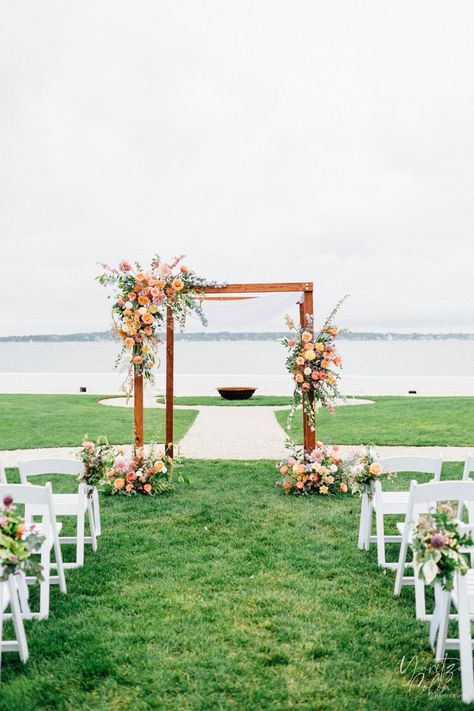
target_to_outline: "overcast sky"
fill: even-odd
[[[110,323],[106,291],[94,282],[98,263],[187,253],[187,263],[205,277],[230,281],[315,280],[317,312],[326,312],[338,297],[350,291],[352,297],[343,314],[343,324],[353,330],[474,330],[472,285],[474,209],[474,3],[470,0],[325,1],[279,0],[116,0],[72,1],[4,0],[0,6],[1,107],[0,111],[1,335],[102,330]]]

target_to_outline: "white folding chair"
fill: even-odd
[[[84,543],[92,543],[93,550],[97,551],[96,526],[94,515],[94,501],[93,496],[89,496],[86,483],[79,483],[77,492],[65,494],[53,494],[54,508],[57,517],[68,516],[76,517],[76,536],[60,536],[60,544],[74,544],[76,548],[76,558],[75,562],[63,564],[65,568],[72,568],[81,567],[84,563]],[[29,484],[29,477],[48,474],[71,475],[76,477],[83,471],[83,464],[76,460],[64,459],[40,459],[42,460],[23,461],[19,462],[20,477],[22,484]],[[86,513],[89,521],[90,536],[85,536],[85,523]]]
[[[442,590],[440,585],[436,585],[436,605],[430,628],[430,644],[435,649],[436,661],[443,661],[447,649],[459,650],[462,694],[462,700],[466,703],[474,702],[473,644],[471,629],[471,623],[474,616],[474,570],[470,569],[465,576],[455,573],[454,586],[452,591]],[[458,633],[458,638],[447,638],[449,618],[457,617]],[[450,615],[451,603],[457,611],[457,615]]]
[[[402,537],[398,534],[390,535],[385,535],[384,520],[385,515],[400,514],[404,516],[407,511],[409,492],[403,491],[383,492],[380,479],[375,484],[375,495],[368,503],[368,524],[365,548],[369,548],[370,542],[376,542],[377,550],[378,566],[396,570],[397,562],[386,562],[386,556],[385,543],[400,543]],[[376,461],[382,466],[384,472],[391,473],[407,472],[428,474],[432,475],[434,481],[440,481],[442,466],[442,457],[430,457],[415,455],[380,458]],[[376,535],[372,536],[370,531],[372,523],[373,513],[375,513],[376,527]]]
[[[26,524],[36,523],[39,534],[45,537],[39,552],[42,569],[43,579],[40,583],[40,607],[39,612],[27,615],[39,619],[47,618],[49,613],[50,589],[50,584],[59,584],[61,592],[66,593],[66,587],[59,535],[61,524],[56,521],[51,484],[49,483],[44,486],[39,486],[16,484],[0,484],[0,500],[8,495],[12,497],[15,504],[24,505],[24,518]],[[51,563],[51,553],[54,548],[55,563]],[[51,575],[51,567],[57,568],[57,575]],[[27,583],[35,582],[34,578],[26,577]],[[40,518],[41,522],[36,522],[34,518]]]
[[[425,585],[418,575],[418,567],[413,559],[407,562],[408,548],[413,539],[413,529],[420,515],[436,508],[438,502],[446,501],[457,502],[458,508],[461,501],[474,503],[474,480],[456,480],[434,481],[419,485],[414,479],[411,483],[405,521],[396,524],[401,534],[401,542],[394,589],[394,594],[397,598],[401,593],[402,585],[410,584],[415,586],[416,616],[418,620],[430,620],[433,615],[426,612],[425,593]],[[405,576],[405,567],[413,567],[413,576]]]
[[[15,575],[9,575],[6,581],[0,582],[0,672],[1,670],[2,652],[18,652],[22,662],[26,663],[29,655],[27,641],[24,627]],[[9,616],[12,619],[15,633],[15,640],[3,640],[3,622],[6,617],[5,613],[9,607],[11,611]]]

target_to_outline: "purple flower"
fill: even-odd
[[[3,501],[3,505],[7,508],[11,506],[13,502],[13,498],[9,495],[8,495],[4,497]]]
[[[445,544],[445,538],[443,534],[441,533],[436,533],[432,535],[431,540],[431,545],[435,548],[442,548]]]

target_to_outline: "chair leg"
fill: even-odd
[[[39,618],[42,619],[47,618],[49,614],[50,590],[51,563],[50,554],[50,543],[48,539],[46,539],[42,546],[41,557],[41,562],[43,575],[43,579],[40,583],[40,607]]]
[[[5,583],[0,581],[0,682],[1,680],[1,669],[2,659],[3,637],[3,612],[4,602],[3,604],[4,596],[4,587]]]
[[[101,525],[100,508],[99,495],[97,490],[94,486],[92,497],[92,501],[94,517],[96,537],[101,536]]]
[[[457,574],[458,586],[458,622],[461,670],[462,700],[466,703],[474,702],[474,680],[472,651],[471,626],[466,581],[464,576]]]
[[[95,525],[94,514],[91,501],[89,501],[87,508],[89,526],[91,538],[92,548],[95,553],[97,549],[96,526]]]
[[[451,603],[451,593],[440,589],[437,594],[435,588],[436,607],[430,625],[430,641],[433,645],[436,638],[436,644],[435,657],[438,662],[442,661],[445,654],[449,620],[449,614]]]
[[[76,563],[77,567],[82,567],[84,564],[84,543],[85,513],[85,507],[78,512],[77,520],[76,543]]]
[[[20,659],[25,664],[29,655],[27,642],[19,601],[17,588],[14,576],[10,575],[8,581],[10,597],[10,605],[12,613],[12,619],[13,621]]]
[[[418,569],[415,564],[415,562],[413,559],[414,583],[415,591],[416,613],[416,618],[419,620],[426,620],[426,608],[425,587],[424,583],[419,577],[418,573]]]
[[[15,575],[15,579],[18,591],[18,595],[23,619],[32,619],[31,611],[29,605],[29,595],[28,586],[26,581],[26,577],[23,571],[21,571]]]
[[[385,554],[384,524],[383,512],[380,505],[376,509],[376,527],[377,549],[377,557],[379,566],[384,567],[386,563]]]

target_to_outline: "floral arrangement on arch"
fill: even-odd
[[[187,312],[194,311],[201,319],[202,323],[206,325],[199,294],[200,288],[213,284],[198,276],[183,263],[184,255],[175,258],[169,264],[156,255],[151,262],[150,268],[145,271],[138,262],[121,261],[118,268],[102,264],[105,271],[97,277],[99,283],[114,288],[112,312],[114,324],[113,331],[121,339],[122,347],[116,361],[116,367],[125,359],[129,366],[128,375],[123,387],[127,394],[131,392],[134,371],[142,374],[146,380],[152,381],[152,370],[156,360],[159,339],[158,330],[163,323],[168,306],[180,327],[184,328]]]
[[[138,494],[154,496],[170,493],[174,488],[173,478],[174,472],[179,463],[170,457],[152,441],[146,454],[142,451],[136,450],[131,457],[126,457],[125,447],[113,447],[101,438],[97,443],[90,441],[84,441],[78,457],[85,463],[84,473],[80,475],[80,480],[100,488],[107,494],[132,496]],[[181,475],[175,478],[180,483],[189,481]]]
[[[456,520],[456,512],[449,503],[437,504],[436,510],[428,514],[420,515],[413,537],[412,547],[416,563],[419,567],[419,576],[428,586],[439,582],[444,590],[452,590],[456,571],[464,576],[470,568],[469,560],[460,549],[474,545],[471,533],[462,531],[463,524]]]
[[[44,540],[44,536],[39,535],[34,524],[26,525],[23,518],[16,513],[13,498],[5,495],[0,510],[0,581],[6,581],[10,574],[15,574],[21,571],[36,578],[39,582],[43,579],[41,563],[33,558],[31,554],[38,553]]]
[[[339,371],[342,365],[342,360],[336,351],[335,341],[340,332],[332,322],[335,315],[347,296],[337,303],[317,335],[313,335],[313,324],[310,318],[306,315],[306,328],[296,326],[294,322],[290,317],[286,316],[286,323],[289,329],[295,332],[295,336],[284,338],[281,343],[290,350],[286,362],[286,366],[293,378],[295,383],[292,406],[289,415],[287,427],[290,431],[292,418],[297,407],[301,404],[307,416],[311,428],[315,430],[315,407],[327,407],[330,413],[334,415],[334,404],[336,399],[343,397],[338,389]]]
[[[276,466],[282,476],[277,480],[276,485],[282,488],[286,495],[299,495],[297,496],[346,494],[348,489],[344,473],[344,464],[338,453],[338,447],[334,446],[330,448],[318,441],[314,450],[308,454],[302,447],[296,447],[293,443],[289,445],[292,451],[289,457],[279,462]]]
[[[348,473],[347,480],[352,494],[357,494],[361,495],[366,494],[371,498],[375,495],[375,482],[383,476],[390,480],[396,475],[393,473],[385,472],[380,464],[376,461],[377,455],[372,446],[366,446],[364,453],[360,454],[356,454],[348,464]]]

